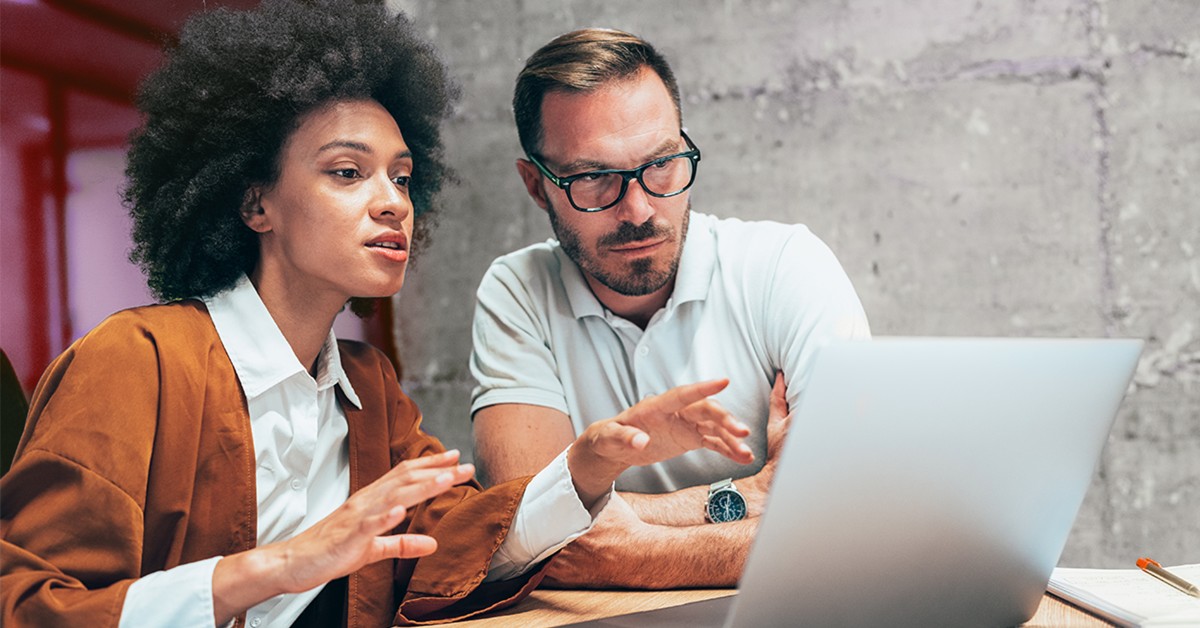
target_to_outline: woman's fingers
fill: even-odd
[[[435,539],[427,535],[411,534],[397,534],[399,535],[382,536],[375,539],[375,547],[379,556],[378,560],[390,558],[404,559],[417,558],[431,554],[437,549],[437,543]]]
[[[691,405],[676,414],[690,423],[703,438],[704,446],[715,451],[737,462],[744,464],[753,461],[753,454],[749,447],[741,440],[750,434],[749,428],[713,400],[707,399]]]
[[[750,434],[749,428],[722,407],[716,401],[707,399],[690,405],[676,414],[690,424],[703,436],[719,436],[724,439],[740,440]]]
[[[407,515],[407,509],[402,505],[395,505],[387,510],[370,516],[364,517],[360,520],[360,530],[362,533],[374,536],[393,529],[401,523]]]
[[[649,443],[650,436],[640,429],[614,421],[605,423],[599,431],[597,441],[594,445],[595,451],[602,456],[611,457],[620,457],[621,453],[630,449],[641,450]]]
[[[718,393],[729,385],[729,379],[720,379],[679,386],[671,389],[664,393],[648,399],[651,409],[668,414],[678,412],[684,408]]]
[[[731,459],[735,459],[735,453],[728,443],[716,436],[703,436],[704,448],[711,450]]]
[[[753,451],[746,444],[735,438],[731,439],[727,439],[716,436],[703,436],[704,447],[720,454],[732,460],[741,464],[747,464],[754,461]]]
[[[348,510],[347,515],[363,523],[363,531],[374,535],[387,532],[403,521],[406,508],[411,508],[444,492],[454,486],[472,479],[476,468],[470,464],[454,464],[442,466],[447,461],[457,461],[457,451],[450,456],[438,455],[425,457],[399,464],[387,474],[353,495],[345,506]],[[405,467],[406,463],[420,461],[425,466]]]
[[[456,449],[452,449],[440,453],[428,455],[404,461],[397,465],[392,471],[401,470],[413,470],[425,468],[444,467],[448,467],[457,464],[461,453]]]
[[[387,484],[391,483],[408,484],[421,482],[437,476],[446,471],[454,469],[458,464],[459,454],[458,450],[451,450],[444,452],[420,457],[404,461],[398,464],[377,480],[373,484]]]
[[[461,464],[453,467],[441,469],[420,469],[389,483],[386,497],[388,504],[400,504],[409,508],[442,493],[452,487],[469,480],[473,477],[475,469],[472,464]]]
[[[645,399],[615,420],[604,437],[608,441],[603,451],[597,450],[601,455],[619,458],[633,451],[641,452],[633,464],[644,464],[651,459],[665,459],[696,448],[706,447],[742,464],[752,462],[754,458],[752,451],[742,440],[750,434],[750,429],[721,406],[712,396],[727,387],[729,380],[721,379],[680,386],[659,395]]]

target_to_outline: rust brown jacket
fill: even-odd
[[[117,626],[127,587],[138,577],[186,563],[250,549],[255,545],[257,518],[254,451],[247,405],[236,375],[203,303],[186,301],[129,310],[113,315],[51,363],[34,393],[27,422],[12,468],[0,481],[0,624],[7,626]],[[540,581],[540,569],[514,580],[482,584],[490,561],[506,534],[527,483],[528,477],[483,491],[475,484],[456,487],[413,510],[398,531],[431,534],[440,544],[436,554],[417,560],[385,561],[370,565],[349,576],[346,624],[353,627],[427,623],[464,617],[516,602]],[[362,403],[361,411],[338,395],[347,418],[351,492],[367,485],[400,461],[444,450],[440,442],[420,429],[420,412],[400,390],[390,363],[378,351],[362,343],[340,341],[342,364]]]

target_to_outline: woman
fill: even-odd
[[[681,387],[590,429],[540,474],[483,491],[471,479],[474,470],[419,429],[420,418],[382,354],[360,343],[335,341],[332,319],[351,299],[387,297],[398,291],[445,169],[440,159],[439,126],[452,100],[440,62],[403,17],[389,18],[381,7],[340,1],[305,4],[279,0],[247,13],[220,11],[191,20],[165,66],[144,84],[139,103],[147,118],[129,153],[127,201],[134,216],[135,253],[157,295],[167,303],[116,313],[51,364],[36,391],[14,465],[2,481],[3,557],[0,597],[5,625],[329,625],[374,626],[460,618],[515,601],[535,586],[547,557],[590,526],[624,468],[654,462],[703,446],[748,463],[747,429],[707,398],[725,386],[722,380]]]

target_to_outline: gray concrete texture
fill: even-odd
[[[405,387],[425,411],[427,429],[469,453],[470,325],[476,284],[493,257],[551,236],[547,220],[525,195],[513,164],[520,152],[510,109],[512,82],[527,56],[555,35],[584,26],[607,26],[636,32],[658,46],[673,64],[682,90],[685,125],[705,155],[693,196],[694,208],[712,214],[805,223],[833,247],[859,291],[876,335],[1123,336],[1146,338],[1146,350],[1060,564],[1128,568],[1140,554],[1169,563],[1200,562],[1200,178],[1200,3],[1195,0],[978,0],[756,2],[741,0],[550,2],[397,1],[426,31],[463,87],[463,98],[446,130],[447,153],[463,180],[445,194],[439,227],[398,301],[398,330]]]

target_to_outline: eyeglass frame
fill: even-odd
[[[657,198],[669,198],[681,194],[689,189],[694,183],[701,158],[701,152],[684,130],[680,133],[690,150],[657,158],[632,169],[609,169],[593,170],[564,177],[555,176],[535,155],[527,153],[527,157],[548,180],[565,192],[571,205],[575,210],[586,213],[595,213],[614,207],[622,201],[628,190],[628,184],[631,179],[635,179],[646,193]],[[622,177],[621,189],[616,199],[608,205],[596,208],[583,208],[576,204],[570,192],[570,184],[587,176],[616,174]],[[666,194],[659,194],[650,190],[642,178],[642,173],[650,167],[682,156],[691,159],[691,176],[687,184],[678,191]]]

